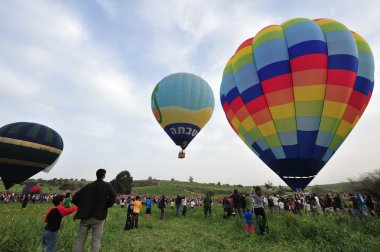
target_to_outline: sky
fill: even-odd
[[[84,178],[93,181],[97,169],[102,168],[108,170],[106,180],[111,180],[121,171],[128,170],[135,180],[149,178],[186,181],[192,176],[195,182],[240,185],[258,185],[269,181],[276,185],[285,185],[240,139],[230,127],[220,104],[219,91],[225,64],[244,40],[254,36],[261,29],[272,24],[280,24],[289,19],[298,17],[335,19],[365,38],[371,47],[375,58],[375,67],[379,66],[380,44],[380,4],[377,0],[308,1],[196,0],[89,1],[32,1],[4,0],[0,6],[0,126],[15,122],[37,122],[55,130],[63,137],[64,149],[57,163],[49,173],[40,172],[33,178]],[[186,159],[177,159],[179,147],[174,144],[155,119],[151,110],[150,98],[155,85],[166,76],[178,72],[188,72],[198,75],[208,82],[214,93],[216,103],[213,115],[208,123],[186,149]],[[310,185],[341,182],[380,168],[380,91],[376,84],[380,72],[376,68],[375,77],[375,86],[371,101],[357,125],[336,153]]]

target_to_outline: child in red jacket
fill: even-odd
[[[66,208],[63,206],[64,200],[64,195],[56,195],[52,201],[55,207],[50,208],[47,213],[44,220],[47,223],[43,232],[42,239],[42,246],[44,249],[44,251],[51,252],[55,251],[55,247],[56,245],[58,232],[60,228],[62,217],[68,215],[77,210],[78,206],[74,206],[70,208]]]

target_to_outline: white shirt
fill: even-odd
[[[282,209],[284,209],[284,203],[282,202],[277,203],[279,204],[279,208]]]
[[[306,203],[305,202],[305,207],[307,211],[311,211],[310,204]]]
[[[181,205],[184,206],[188,205],[187,204],[187,199],[185,198],[184,197],[181,201]]]
[[[317,203],[317,206],[320,206],[319,198],[316,196],[315,195],[315,199]]]
[[[275,195],[273,198],[273,202],[275,206],[278,206],[279,204],[278,199]]]
[[[263,197],[264,204],[267,205],[268,205],[268,201],[267,197]]]

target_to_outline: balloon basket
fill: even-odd
[[[181,159],[185,158],[185,152],[181,151],[180,151],[178,155],[178,158]]]

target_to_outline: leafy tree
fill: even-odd
[[[269,181],[265,183],[264,185],[268,191],[270,189],[273,187],[273,183]]]
[[[284,188],[280,185],[279,185],[277,190],[276,193],[278,195],[282,196],[286,193],[285,192]]]
[[[193,182],[194,180],[194,179],[191,175],[189,178],[189,182]]]
[[[110,182],[116,192],[117,193],[124,194],[128,194],[131,192],[132,188],[133,179],[128,171],[122,171],[117,175],[115,179],[114,179]]]
[[[222,184],[220,182],[216,182],[218,183],[216,184],[220,186]]]
[[[349,190],[347,191],[358,192],[367,193],[367,194],[380,198],[380,169],[378,169],[373,172],[367,173],[366,174],[361,176],[358,180],[350,180],[350,188],[346,188]]]
[[[317,185],[316,185],[311,188],[311,192],[316,194],[317,196],[326,195],[324,194],[328,193],[328,189],[327,191],[323,186]]]
[[[73,190],[77,189],[75,184],[71,182],[67,182],[65,181],[59,185],[59,190]]]

